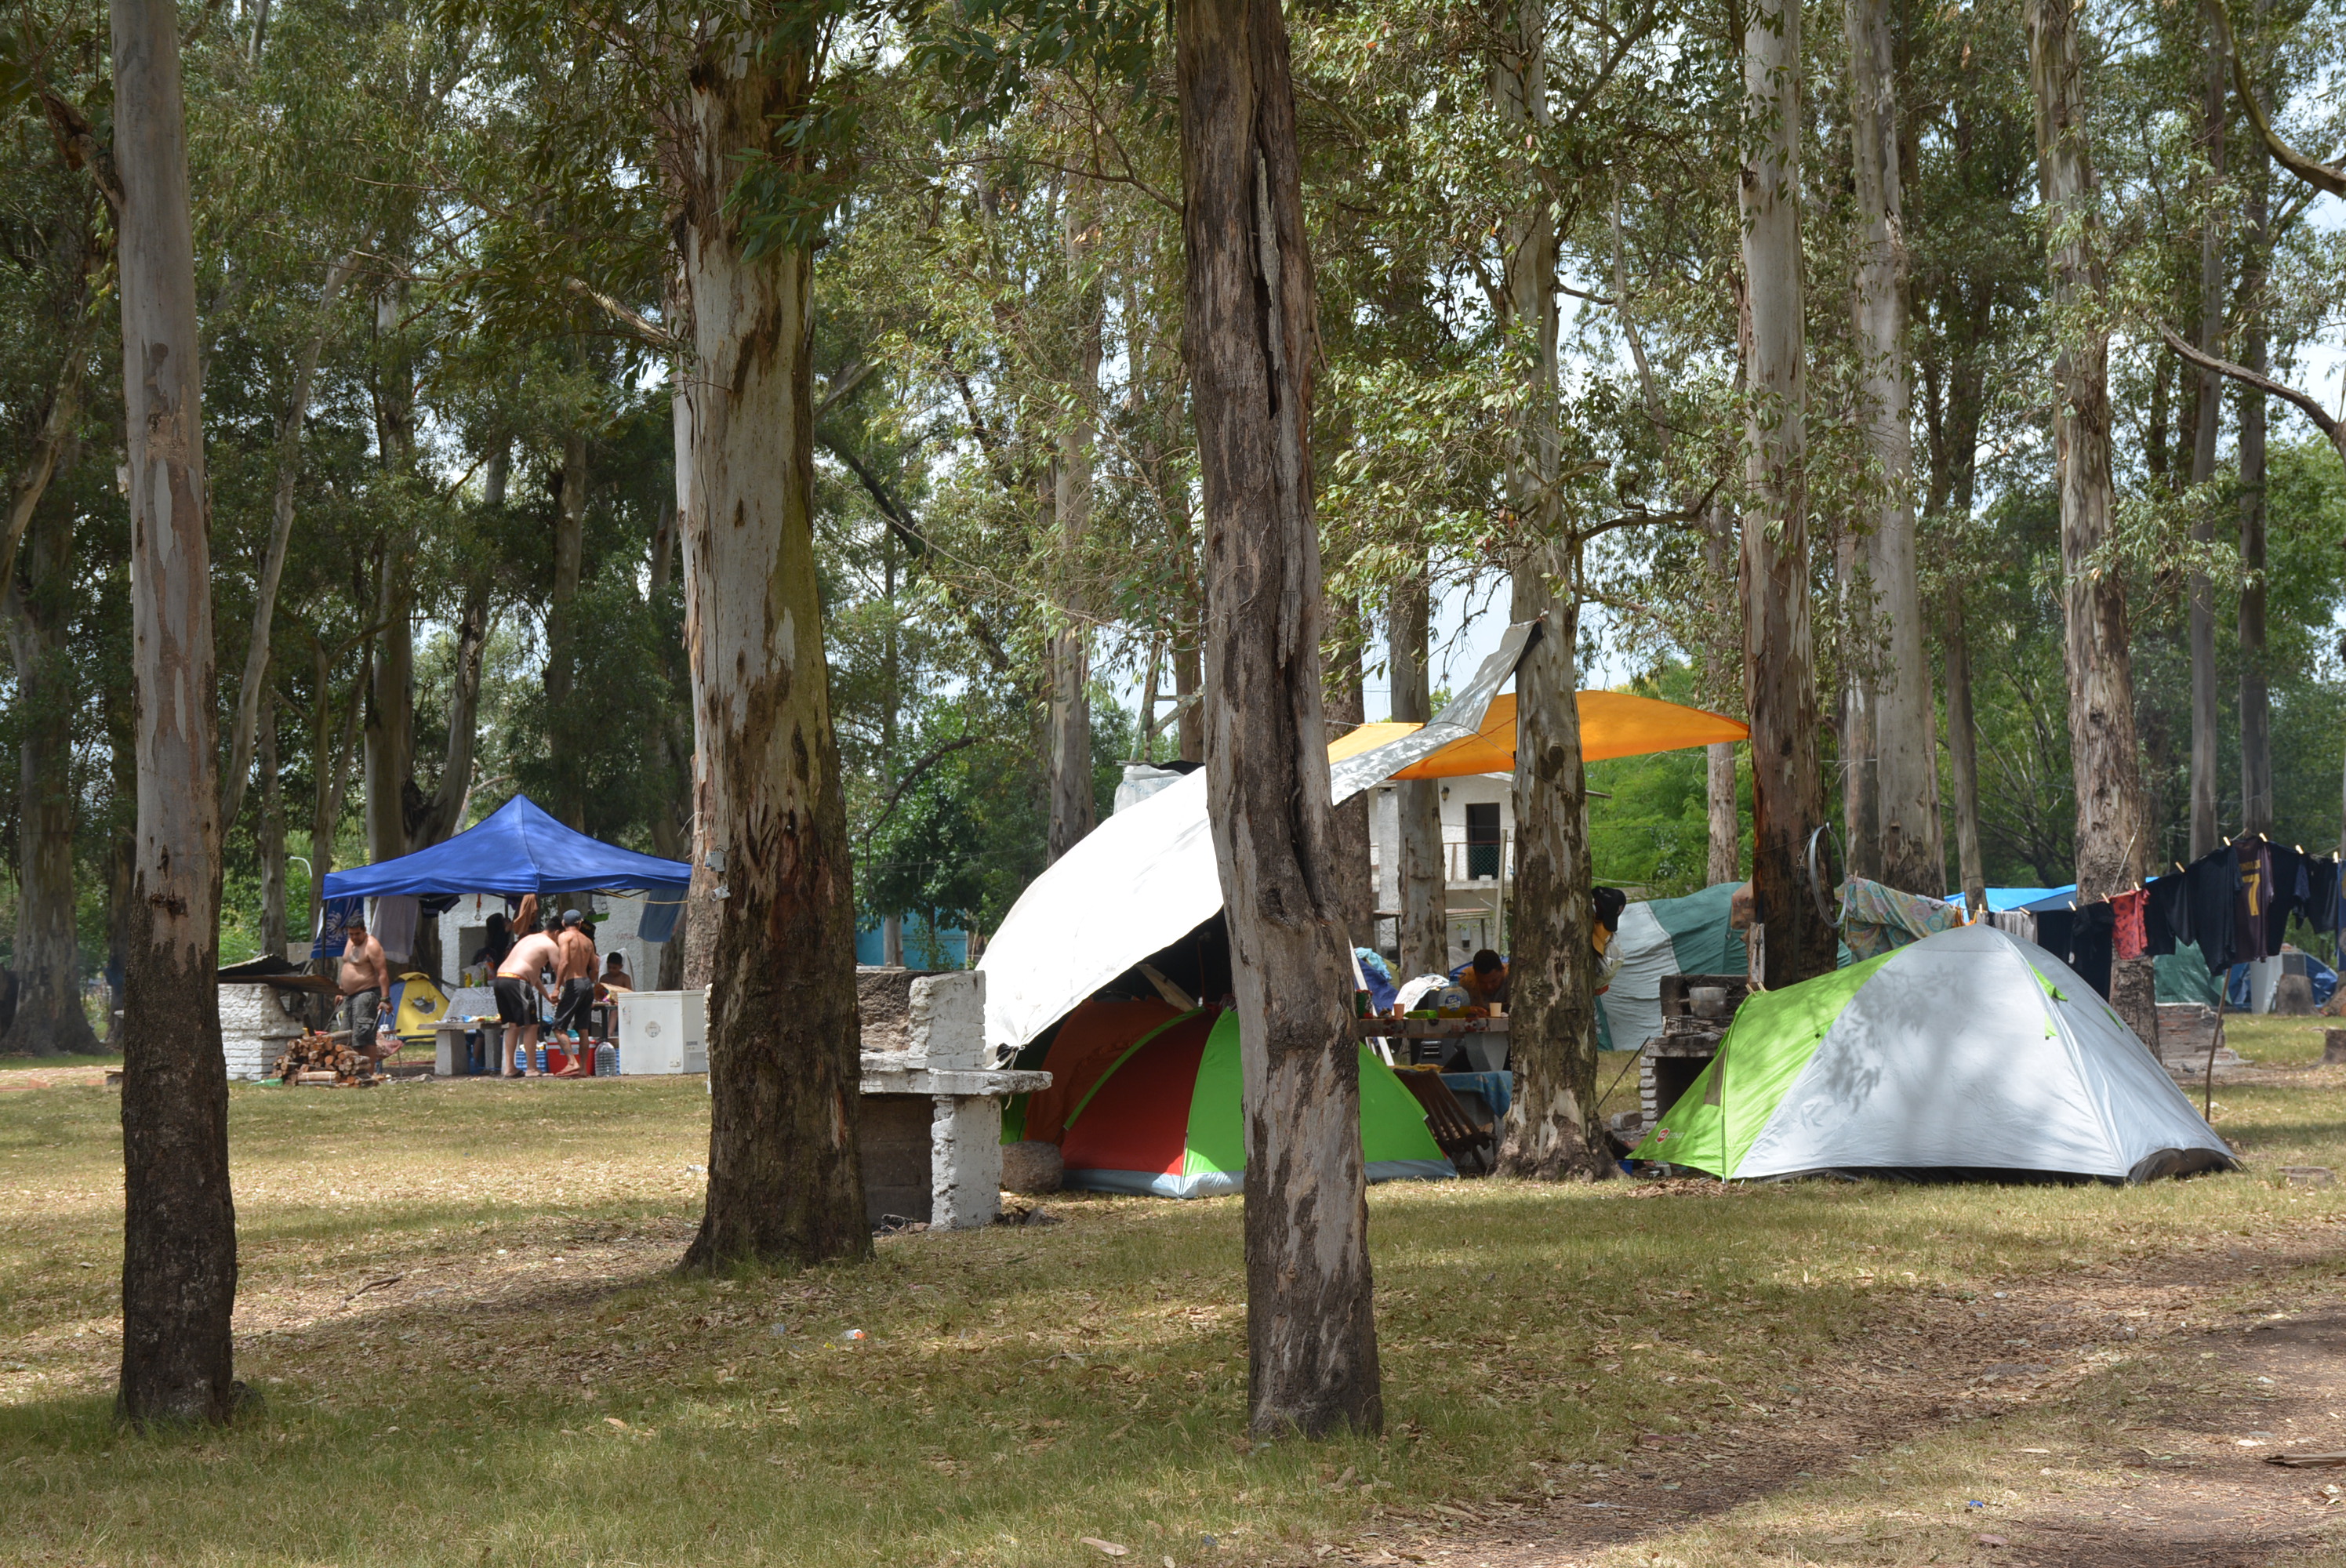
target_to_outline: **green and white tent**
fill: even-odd
[[[1660,979],[1669,974],[1742,973],[1748,966],[1744,933],[1729,926],[1731,899],[1741,882],[1720,882],[1685,897],[1631,903],[1624,910],[1614,942],[1621,962],[1606,993],[1598,998],[1600,1048],[1632,1052],[1662,1030],[1658,996]]]
[[[1959,927],[1781,991],[1755,994],[1741,1006],[1714,1060],[1635,1151],[1634,1157],[1747,1179],[1831,1172],[1914,1177],[2139,1180],[2236,1166],[2235,1158],[2139,1040],[2068,966],[2035,944],[1984,924]]]

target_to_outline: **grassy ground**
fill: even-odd
[[[1923,1309],[1966,1303],[2010,1282],[2094,1278],[2154,1258],[2311,1237],[2346,1218],[2346,1191],[2286,1189],[2253,1175],[2132,1188],[1939,1188],[1812,1183],[1749,1192],[1617,1183],[1560,1190],[1498,1181],[1382,1186],[1371,1196],[1388,1429],[1382,1440],[1257,1446],[1242,1439],[1245,1367],[1238,1201],[1051,1200],[1059,1225],[885,1239],[873,1264],[709,1282],[668,1278],[698,1213],[709,1102],[699,1081],[394,1086],[362,1093],[239,1086],[230,1099],[241,1251],[238,1359],[267,1406],[224,1433],[131,1437],[109,1421],[120,1217],[118,1099],[94,1087],[0,1096],[0,1562],[944,1564],[1102,1563],[1085,1536],[1128,1546],[1132,1563],[1300,1562],[1411,1512],[1554,1492],[1660,1436],[1790,1430],[1845,1359]],[[2010,1440],[1960,1420],[1877,1471],[1790,1476],[1750,1528],[1869,1508],[1957,1509],[1983,1475],[2011,1470]],[[2218,1086],[2217,1121],[2257,1165],[2346,1165],[2346,1070]],[[2243,1054],[2303,1060],[2302,1025],[2260,1024]],[[1760,1562],[1730,1529],[1688,1563]],[[2149,1362],[2114,1352],[2104,1391],[2151,1377]]]

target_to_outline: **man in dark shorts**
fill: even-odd
[[[556,939],[541,932],[533,932],[516,942],[499,968],[494,988],[503,1031],[503,1076],[537,1076],[536,1054],[541,1022],[538,997],[552,1003],[555,994],[541,977],[559,962]],[[517,1041],[525,1050],[523,1071],[515,1071],[514,1054]]]
[[[556,942],[560,957],[556,976],[559,993],[555,1026],[558,1031],[584,1035],[589,1029],[595,986],[596,953],[593,940],[585,928],[583,911],[574,909],[564,911]]]

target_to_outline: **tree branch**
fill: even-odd
[[[2244,110],[2275,160],[2309,185],[2332,195],[2346,199],[2346,171],[2312,158],[2297,150],[2276,133],[2264,108],[2251,85],[2235,41],[2226,0],[2218,0],[2212,7],[2224,50],[2230,59],[2234,82]]]
[[[2331,416],[2317,398],[2251,370],[2201,351],[2162,322],[2156,326],[2162,340],[2183,359],[2202,370],[2218,373],[2297,406],[2346,459],[2346,428]]]
[[[979,743],[988,738],[981,736],[964,736],[942,744],[915,762],[887,797],[878,816],[862,836],[862,842],[868,843],[871,838],[888,820],[908,789],[944,757]]]

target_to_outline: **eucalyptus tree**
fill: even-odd
[[[123,1096],[125,1223],[120,1412],[138,1423],[225,1420],[237,1399],[230,1325],[237,1276],[235,1218],[228,1172],[227,1091],[216,979],[220,871],[213,698],[213,649],[199,325],[177,5],[167,0],[117,0],[113,6],[114,162],[121,185],[118,243],[138,704],[138,840],[128,938]]]

